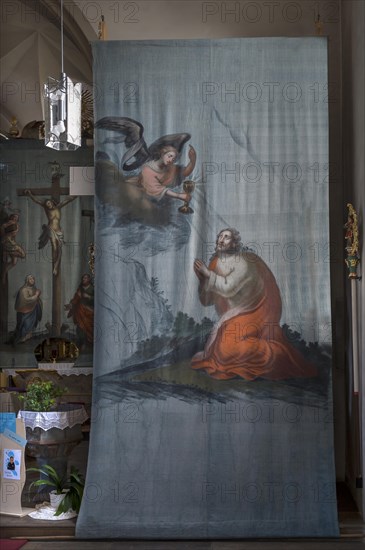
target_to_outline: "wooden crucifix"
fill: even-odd
[[[61,333],[61,326],[62,306],[61,267],[62,249],[64,241],[63,233],[60,225],[61,215],[61,210],[64,206],[78,197],[69,197],[62,201],[60,196],[69,194],[69,187],[61,187],[60,180],[63,175],[60,170],[60,166],[56,161],[52,163],[52,183],[50,188],[17,189],[17,196],[27,196],[34,202],[42,207],[47,217],[48,223],[42,226],[42,233],[39,238],[38,249],[44,248],[49,241],[52,248],[52,326],[51,331],[52,335],[59,336]],[[40,200],[35,197],[51,194],[51,199]]]

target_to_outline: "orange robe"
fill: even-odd
[[[204,351],[196,354],[192,360],[192,368],[205,370],[211,377],[222,380],[233,378],[238,376],[247,380],[252,380],[258,377],[274,380],[299,377],[310,377],[318,375],[316,367],[307,361],[287,340],[279,324],[281,316],[281,296],[273,274],[263,261],[253,253],[247,252],[237,256],[235,261],[220,262],[216,256],[208,268],[227,281],[234,270],[240,270],[240,263],[245,262],[247,273],[253,270],[251,277],[252,294],[248,284],[245,290],[247,296],[252,299],[252,305],[231,303],[235,298],[231,291],[230,299],[215,291],[214,282],[205,290],[201,288],[201,301],[206,305],[214,303],[219,314],[222,315],[209,338]],[[220,288],[224,289],[224,281]]]
[[[93,287],[91,284],[84,288],[81,284],[71,301],[72,307],[67,317],[72,317],[73,321],[84,334],[86,339],[89,344],[93,344],[94,315],[94,304],[93,302],[94,298]]]

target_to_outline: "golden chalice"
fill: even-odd
[[[185,180],[183,183],[183,188],[185,192],[186,193],[191,195],[195,188],[195,182],[191,180]],[[185,201],[183,205],[184,206],[178,207],[178,211],[185,214],[189,214],[194,213],[194,211],[189,205],[189,201]]]

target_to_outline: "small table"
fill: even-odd
[[[82,441],[83,437],[81,426],[89,417],[83,405],[64,404],[59,406],[60,410],[47,412],[30,411],[20,410],[17,417],[24,420],[26,431],[27,444],[25,452],[27,456],[36,458],[44,462],[50,459],[61,461],[67,465],[67,457],[78,444]]]
[[[66,428],[72,428],[78,424],[83,424],[89,417],[83,405],[76,406],[69,404],[64,404],[59,406],[59,410],[46,412],[20,410],[18,413],[18,418],[23,418],[26,428],[34,429],[37,427],[41,428],[45,431],[55,428],[62,430]]]

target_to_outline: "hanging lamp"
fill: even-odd
[[[81,83],[74,84],[64,71],[63,32],[63,0],[60,0],[61,34],[61,74],[59,80],[49,77],[44,86],[45,128],[45,145],[56,150],[75,150],[81,146]]]

